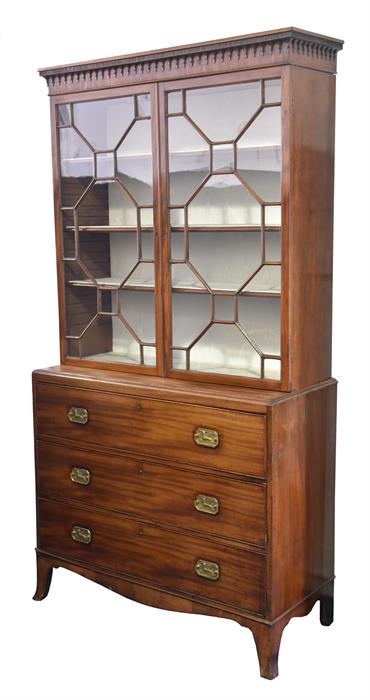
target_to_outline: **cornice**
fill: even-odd
[[[228,72],[253,68],[290,64],[302,66],[332,73],[336,71],[336,55],[343,45],[343,41],[291,27],[264,33],[253,34],[182,46],[85,62],[40,69],[38,73],[46,79],[50,95],[55,95],[141,83],[155,82],[177,78]]]

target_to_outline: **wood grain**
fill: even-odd
[[[271,451],[269,458],[269,578],[269,614],[272,620],[334,576],[334,497],[335,463],[336,401],[336,385],[334,381],[330,386],[292,398],[273,407],[268,420]]]
[[[194,594],[200,597],[208,598],[262,614],[265,606],[265,556],[211,543],[207,540],[172,532],[121,516],[104,512],[94,512],[80,507],[39,499],[38,507],[39,519],[40,549],[52,555],[60,555],[84,564],[90,562],[114,571],[130,574],[140,579],[145,579],[169,588]],[[197,576],[194,570],[195,563],[199,558],[218,563],[221,577],[215,582]],[[71,530],[75,525],[90,528],[93,540],[88,545],[76,542],[71,537]]]
[[[142,399],[138,400],[134,397],[53,386],[52,384],[37,383],[35,389],[37,435],[57,437],[88,446],[99,445],[147,455],[152,455],[181,462],[213,467],[224,471],[262,477],[265,473],[265,419],[263,415],[249,414],[161,401]],[[194,443],[194,432],[198,426],[216,430],[219,435],[219,446],[214,449],[200,446]],[[89,419],[85,426],[68,421],[68,411],[71,406],[83,407],[88,411]]]
[[[289,271],[289,296],[290,318],[289,363],[290,389],[296,389],[328,379],[331,375],[332,288],[333,224],[335,76],[291,67],[289,71],[291,114],[289,121]]]
[[[83,504],[136,515],[147,520],[173,524],[178,527],[262,546],[266,544],[265,484],[218,478],[214,476],[186,471],[177,467],[150,463],[144,459],[133,459],[112,454],[101,454],[60,445],[39,442],[37,446],[38,490],[40,496],[52,498],[76,500]],[[219,512],[215,515],[198,512],[193,505],[198,494],[216,497],[219,503]],[[76,466],[90,470],[90,484],[86,486],[73,483],[70,478],[71,469]]]

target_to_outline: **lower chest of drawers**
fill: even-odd
[[[263,478],[265,470],[265,417],[260,415],[101,393],[39,384],[36,389],[38,528],[38,547],[41,551],[145,581],[152,585],[193,597],[210,600],[263,615],[266,609],[266,485]],[[71,411],[77,412],[77,422],[71,419]]]
[[[72,385],[66,385],[63,367],[34,373],[34,387],[38,529],[36,601],[48,594],[53,569],[61,566],[100,583],[131,599],[161,608],[230,618],[252,629],[258,652],[262,676],[272,679],[277,673],[277,656],[283,628],[293,616],[307,614],[318,599],[322,624],[332,622],[334,563],[334,504],[336,383],[334,379],[288,396],[271,392],[241,391],[226,387],[221,390],[195,385],[194,390],[181,382],[161,380],[149,387],[144,380],[135,384],[135,395],[129,378],[72,376]]]

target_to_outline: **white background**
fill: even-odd
[[[1,145],[0,149],[1,237],[1,313],[0,317],[1,383],[1,532],[0,624],[1,644],[0,697],[4,700],[139,700],[314,699],[353,700],[369,696],[369,524],[369,417],[367,409],[369,392],[369,167],[369,17],[365,13],[365,2],[308,2],[265,0],[257,4],[238,0],[220,3],[209,0],[119,2],[37,1],[15,3],[3,1],[1,11]],[[320,627],[317,606],[308,617],[291,621],[282,637],[279,678],[271,682],[259,678],[257,658],[251,633],[231,621],[160,611],[136,604],[62,569],[55,572],[50,596],[40,604],[31,600],[35,584],[34,548],[35,542],[31,369],[58,363],[58,332],[48,100],[45,81],[36,74],[37,67],[153,49],[293,25],[346,40],[338,61],[336,145],[333,374],[339,379],[337,474],[336,620],[330,628]]]

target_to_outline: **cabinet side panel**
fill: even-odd
[[[336,382],[331,385],[293,397],[274,407],[270,416],[270,433],[272,442],[271,461],[270,540],[270,569],[271,616],[275,618],[321,585],[334,574],[334,501],[335,467],[336,397]]]
[[[307,387],[331,377],[332,276],[334,158],[335,76],[306,69],[290,68],[291,97],[290,170],[290,207],[289,220],[290,242],[289,286],[291,315],[290,320],[291,343],[290,350],[290,368],[291,390]]]

